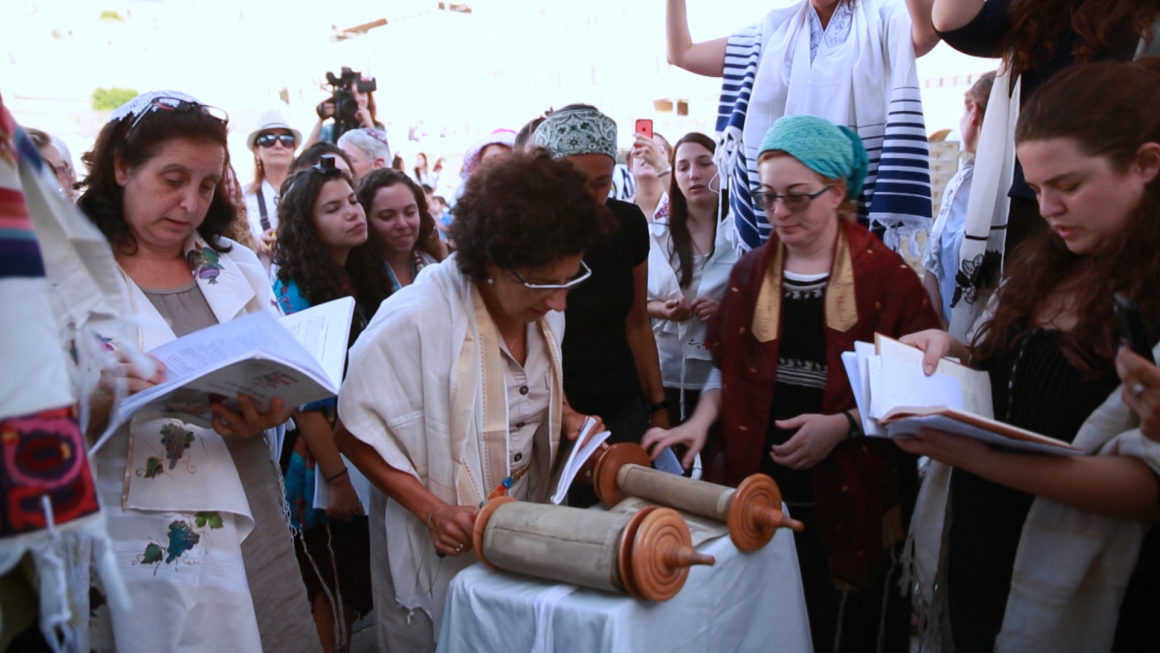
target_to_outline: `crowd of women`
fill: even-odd
[[[464,183],[445,234],[432,214],[425,156],[410,174],[394,169],[370,94],[356,93],[359,126],[335,138],[324,110],[307,141],[275,111],[262,116],[246,141],[255,158],[251,184],[241,186],[228,159],[226,111],[177,91],[143,93],[114,112],[83,159],[87,169],[75,183],[50,136],[22,131],[0,110],[0,301],[22,307],[1,323],[12,368],[2,381],[5,512],[0,518],[0,646],[22,649],[346,651],[355,619],[371,613],[380,650],[433,650],[450,579],[470,562],[475,511],[496,490],[527,501],[546,501],[556,465],[591,416],[618,441],[640,442],[655,456],[670,446],[692,475],[731,485],[758,472],[776,479],[791,514],[806,526],[794,539],[815,651],[909,650],[916,625],[923,650],[1150,651],[1160,646],[1160,534],[1160,368],[1122,346],[1111,298],[1118,293],[1137,302],[1149,342],[1160,340],[1160,111],[1160,58],[1148,57],[1160,2],[988,0],[804,0],[727,39],[692,44],[682,0],[667,1],[670,60],[695,72],[725,77],[718,137],[638,135],[627,158],[635,192],[628,202],[611,198],[618,157],[616,123],[593,105],[573,104],[482,139],[465,158]],[[355,300],[340,394],[307,405],[257,404],[244,395],[214,404],[211,425],[142,410],[85,455],[123,397],[165,381],[165,365],[144,353],[190,333],[256,312],[295,313],[345,296]],[[866,437],[840,355],[879,333],[922,349],[927,374],[948,355],[988,373],[996,418],[1074,444],[1083,456],[1023,455],[929,428],[904,441]],[[1003,57],[1001,68],[967,93],[961,131],[977,161],[957,177],[928,247],[926,286],[898,253],[929,227],[930,193],[913,60],[941,38],[967,53]],[[577,486],[568,502],[589,505],[594,496]],[[75,208],[53,185],[78,191]]]

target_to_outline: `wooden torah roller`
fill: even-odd
[[[629,495],[727,524],[731,538],[737,548],[743,551],[756,551],[769,542],[777,528],[786,527],[800,531],[804,524],[790,518],[781,511],[782,500],[778,486],[771,478],[763,474],[748,476],[736,489],[652,469],[650,458],[644,448],[635,443],[618,443],[610,446],[597,455],[593,469],[593,486],[601,502],[608,506],[617,504]]]
[[[691,564],[714,565],[713,556],[698,553],[692,546],[688,526],[677,511],[650,505],[632,515],[516,501],[503,495],[487,502],[477,515],[473,533],[473,547],[479,559],[490,567],[608,591],[627,593],[635,598],[662,601],[674,597],[685,583]]]

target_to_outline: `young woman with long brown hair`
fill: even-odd
[[[926,497],[915,517],[934,542],[927,548],[918,534],[920,552],[942,549],[945,576],[925,577],[920,587],[945,587],[947,612],[956,650],[1109,650],[1154,650],[1160,636],[1152,611],[1160,594],[1160,543],[1149,523],[1160,518],[1160,457],[1138,430],[1139,418],[1123,401],[1114,364],[1119,342],[1112,298],[1118,292],[1137,300],[1152,343],[1160,332],[1160,294],[1154,286],[1160,275],[1160,126],[1160,59],[1139,62],[1082,64],[1060,73],[1041,87],[1021,113],[1015,134],[1018,154],[1047,226],[1017,248],[991,308],[969,348],[941,331],[928,331],[903,338],[925,350],[928,370],[942,354],[969,360],[990,374],[995,415],[1006,422],[1073,443],[1091,456],[1068,457],[1016,454],[987,447],[974,439],[933,431],[921,431],[914,440],[899,441],[903,449],[943,462],[928,474]],[[929,592],[937,613],[941,600]],[[937,528],[945,513],[949,525]]]

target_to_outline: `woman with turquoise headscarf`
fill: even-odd
[[[765,473],[777,481],[792,515],[806,525],[795,537],[815,651],[846,650],[883,643],[885,650],[908,650],[909,601],[891,590],[897,575],[894,562],[905,537],[918,486],[915,459],[899,452],[892,442],[861,437],[860,418],[839,356],[857,341],[871,341],[875,333],[899,338],[914,325],[939,323],[915,273],[856,220],[856,198],[866,174],[866,152],[854,131],[813,116],[795,115],[777,120],[764,137],[758,163],[761,184],[751,192],[765,208],[773,227],[769,242],[743,256],[734,267],[715,320],[709,325],[706,343],[718,372],[711,377],[689,422],[669,431],[652,430],[644,440],[654,453],[673,443],[687,446],[686,465],[705,445],[710,426],[719,418],[725,483],[736,484],[752,473]]]

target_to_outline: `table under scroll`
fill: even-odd
[[[697,546],[697,550],[717,557],[713,567],[693,567],[683,589],[671,600],[654,603],[589,589],[561,585],[511,573],[494,571],[479,563],[460,572],[451,582],[438,638],[439,652],[586,651],[687,651],[740,650],[812,651],[808,621],[792,531],[779,529],[766,547],[752,553],[741,553],[726,535]]]

